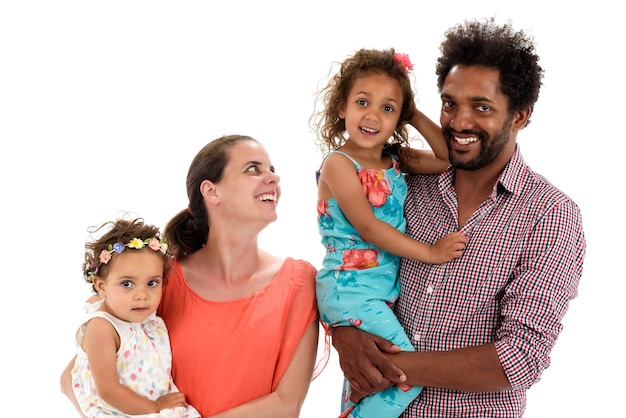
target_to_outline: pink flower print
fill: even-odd
[[[137,375],[134,373],[133,372],[130,376],[130,377],[133,382],[137,379]]]
[[[326,216],[330,216],[328,212],[328,201],[326,200],[318,200],[317,203],[317,209],[318,217],[320,217],[324,215]]]
[[[341,267],[342,270],[358,270],[370,268],[378,266],[377,255],[377,251],[374,249],[353,249],[349,250],[342,251],[343,264]]]
[[[385,204],[388,194],[391,194],[388,184],[384,177],[384,171],[377,169],[362,169],[358,171],[358,175],[363,187],[364,192],[371,206],[375,207],[379,207]]]
[[[362,324],[362,320],[361,319],[357,319],[349,318],[348,320],[353,326],[358,327]]]
[[[395,159],[392,160],[392,165],[396,173],[400,173],[400,171],[399,162]]]
[[[124,358],[128,359],[129,358],[131,353],[129,352],[131,351],[127,350],[124,353]]]

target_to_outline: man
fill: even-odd
[[[401,294],[395,310],[418,352],[400,352],[387,341],[351,327],[333,328],[333,344],[339,355],[341,367],[351,387],[353,400],[400,382],[426,387],[404,413],[403,417],[462,417],[479,416],[518,417],[524,414],[527,391],[550,364],[550,353],[562,328],[562,320],[572,299],[576,297],[586,246],[579,208],[572,200],[527,166],[516,143],[517,133],[528,124],[540,89],[543,72],[533,42],[521,31],[515,32],[510,24],[498,25],[492,21],[468,21],[449,30],[442,44],[436,72],[442,101],[440,124],[449,149],[450,167],[439,176],[408,176],[409,193],[406,204],[407,234],[417,240],[432,243],[439,237],[455,230],[463,232],[468,239],[463,257],[441,265],[430,265],[403,259],[400,274]]]

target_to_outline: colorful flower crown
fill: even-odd
[[[414,66],[409,57],[408,54],[402,53],[394,53],[394,59],[400,64],[404,66],[406,70],[413,70]]]
[[[114,253],[121,254],[126,248],[141,249],[145,246],[155,251],[161,251],[163,254],[167,254],[168,245],[167,245],[165,237],[159,239],[157,236],[143,240],[134,237],[132,240],[125,244],[118,242],[114,244],[109,244],[107,249],[102,250],[99,256],[99,263],[96,265],[94,270],[88,273],[88,281],[93,283],[93,278],[97,275],[102,264],[108,264]]]

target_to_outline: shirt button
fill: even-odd
[[[419,333],[415,333],[413,337],[413,338],[415,342],[419,342],[421,338],[421,335]]]
[[[434,290],[433,286],[431,285],[429,285],[426,290],[428,294],[431,294]]]

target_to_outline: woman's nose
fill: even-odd
[[[275,172],[269,172],[266,178],[266,181],[269,183],[279,183],[280,179],[280,175],[279,177]]]

